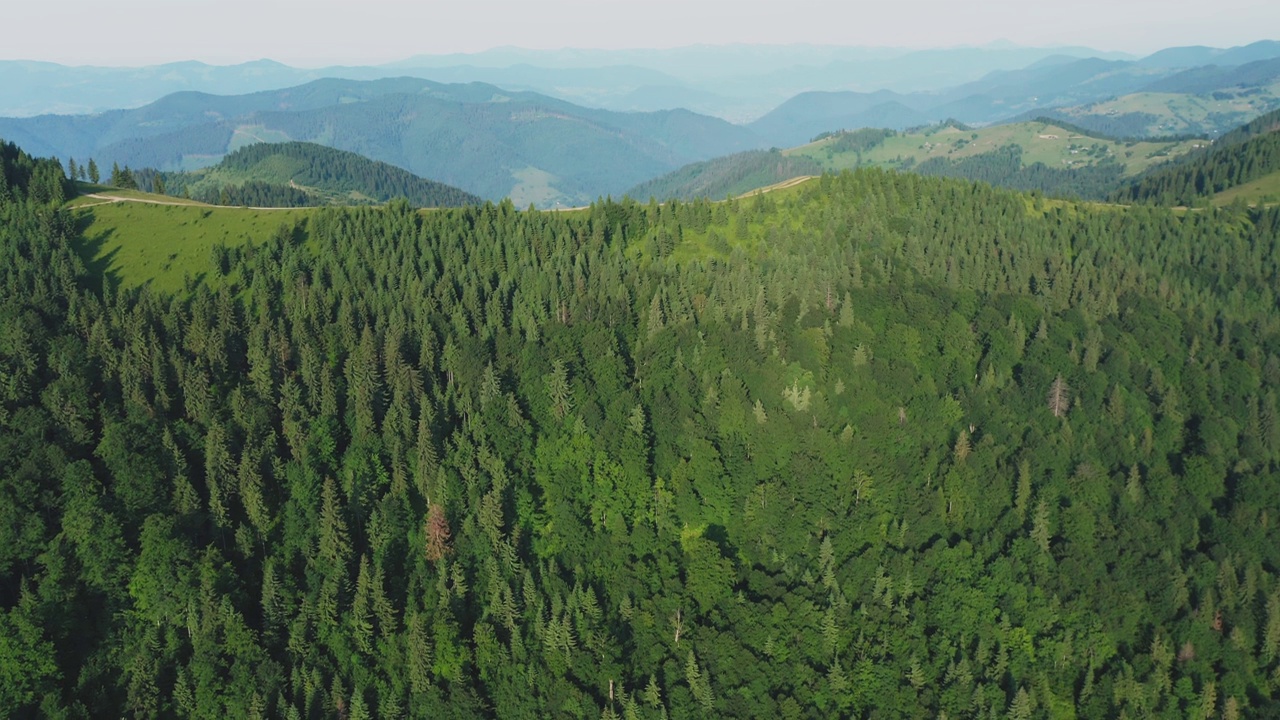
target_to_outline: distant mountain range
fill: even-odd
[[[916,51],[897,49],[792,45],[780,46],[732,45],[650,50],[578,50],[536,51],[504,48],[468,55],[420,56],[383,66],[358,67],[296,68],[265,60],[225,67],[185,62],[137,68],[73,67],[30,61],[0,61],[0,116],[30,116],[53,113],[80,114],[143,106],[171,93],[188,90],[216,94],[241,94],[281,89],[324,78],[367,80],[408,76],[444,83],[486,82],[509,90],[537,92],[585,106],[622,111],[651,111],[682,108],[739,122],[755,119],[789,97],[808,90],[892,90],[900,92],[931,91],[975,80],[993,71],[1019,68],[1051,57],[1132,59],[1120,53],[1104,53],[1088,48],[1023,48],[1006,46]]]
[[[864,127],[907,128],[953,118],[975,125],[1044,115],[1046,109],[1078,108],[1132,95],[1169,94],[1209,96],[1206,102],[1225,102],[1241,94],[1254,99],[1238,107],[1183,107],[1183,114],[1196,116],[1175,132],[1220,133],[1280,104],[1280,42],[1265,41],[1241,48],[1219,51],[1214,56],[1221,64],[1194,67],[1159,65],[1163,62],[1180,63],[1208,55],[1198,48],[1165,51],[1139,61],[1052,57],[1018,70],[994,72],[979,80],[941,91],[904,94],[884,90],[876,92],[812,92],[799,94],[748,125],[769,143],[781,147],[801,144],[823,132]],[[1126,111],[1114,108],[1096,111],[1087,108],[1066,112],[1072,121],[1089,127],[1088,116],[1113,117]],[[1134,134],[1160,133],[1158,123]],[[1237,60],[1247,61],[1237,65],[1225,64]],[[1151,60],[1162,55],[1165,61]]]
[[[489,199],[511,198],[520,205],[574,205],[627,190],[689,164],[742,152],[803,145],[822,133],[871,127],[902,130],[954,119],[975,127],[1047,117],[1111,137],[1212,136],[1280,106],[1280,42],[1265,41],[1238,48],[1173,48],[1139,59],[1100,55],[1081,48],[1036,49],[996,47],[911,52],[798,46],[689,48],[661,51],[528,51],[505,49],[474,55],[413,58],[391,67],[300,70],[267,61],[223,68],[187,63],[132,70],[63,67],[29,63],[0,63],[0,105],[22,101],[33,107],[54,97],[77,97],[87,104],[177,86],[209,86],[217,90],[284,83],[294,78],[326,74],[355,76],[321,78],[295,86],[244,93],[175,92],[140,107],[87,114],[0,118],[0,136],[37,154],[175,171],[213,166],[229,153],[255,142],[305,141],[353,152]],[[848,89],[795,92],[748,124],[734,124],[708,113],[730,115],[800,86]],[[762,160],[750,155],[734,166],[717,166],[730,186]],[[482,77],[493,82],[441,82],[408,76],[360,79],[396,71],[459,80]]]
[[[217,96],[191,92],[177,93],[142,108],[82,116],[51,116],[0,120],[0,136],[44,156],[95,158],[100,165],[118,164],[171,170],[188,170],[215,164],[226,154],[252,142],[299,140],[319,143],[379,160],[490,199],[509,197],[523,205],[579,204],[601,195],[621,192],[639,182],[691,162],[758,147],[760,141],[749,129],[685,110],[644,113],[621,113],[590,109],[534,93],[511,92],[480,83],[446,85],[411,78],[372,81],[320,80],[295,88],[236,96]]]

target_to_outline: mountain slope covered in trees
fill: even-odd
[[[90,116],[46,116],[20,119],[0,118],[0,133],[36,153],[125,165],[172,171],[211,166],[239,147],[256,142],[307,141],[353,152],[496,201],[509,195],[518,205],[578,205],[607,194],[619,194],[637,183],[692,162],[759,147],[762,142],[748,129],[681,109],[650,113],[618,113],[582,107],[536,93],[508,91],[480,83],[449,85],[406,77],[366,82],[323,80],[284,90],[225,97],[188,92],[175,94],[142,108]]]
[[[17,716],[258,717],[1012,717],[1261,716],[1274,711],[1280,687],[1280,429],[1275,388],[1280,387],[1280,212],[1069,205],[946,179],[862,169],[757,198],[721,203],[597,203],[580,213],[517,212],[510,203],[415,214],[407,207],[310,210],[306,221],[205,254],[210,273],[174,293],[122,288],[81,262],[95,251],[69,211],[28,199],[0,201],[0,586],[0,702]]]
[[[453,187],[419,177],[392,165],[370,160],[359,155],[311,143],[255,143],[233,152],[212,168],[192,173],[164,173],[160,177],[167,192],[174,194],[185,193],[196,199],[212,203],[260,206],[281,206],[379,203],[402,197],[416,207],[441,207],[480,203],[480,198]],[[264,198],[254,202],[222,202],[224,190],[242,191],[251,184],[263,187]]]
[[[824,133],[810,143],[783,151],[778,161],[768,161],[770,154],[748,153],[690,165],[629,191],[633,197],[721,198],[729,191],[740,194],[794,177],[871,166],[987,182],[1001,187],[1085,199],[1105,199],[1143,171],[1194,151],[1208,142],[1198,138],[1172,138],[1143,141],[1111,138],[1045,117],[1029,121],[974,129],[954,120],[904,131],[880,128]]]
[[[1280,171],[1280,110],[1260,117],[1223,137],[1213,145],[1185,158],[1181,162],[1148,173],[1132,185],[1115,194],[1118,200],[1129,202],[1152,202],[1169,205],[1190,205],[1199,200]]]

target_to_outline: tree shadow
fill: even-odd
[[[727,529],[723,525],[713,524],[707,526],[703,533],[703,537],[717,545],[720,552],[723,557],[731,559],[736,558],[738,554],[738,549],[731,541]]]
[[[76,232],[70,244],[74,252],[78,255],[86,269],[87,273],[96,282],[90,283],[98,289],[102,289],[104,282],[109,282],[111,286],[116,287],[120,285],[120,277],[114,261],[119,248],[104,253],[103,248],[114,233],[115,229],[107,229],[95,235],[88,233],[94,221],[93,209],[76,215],[75,226]]]

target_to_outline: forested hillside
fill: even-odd
[[[55,160],[33,158],[15,145],[0,139],[0,204],[30,202],[37,205],[59,205],[66,199],[74,196],[74,184],[66,175],[60,164]]]
[[[442,207],[481,203],[481,198],[453,187],[419,177],[405,170],[351,153],[312,143],[254,143],[233,152],[212,168],[192,173],[161,173],[160,177],[166,192],[185,195],[212,204],[281,207],[293,207],[335,204],[365,204],[385,202],[402,197],[417,207]]]
[[[1051,195],[1087,199],[1099,199],[1107,197],[1120,183],[1124,167],[1117,162],[1103,163],[1072,168],[1051,168],[1040,162],[1024,165],[1023,150],[1019,145],[1007,145],[1000,149],[961,159],[936,157],[905,169],[925,175],[980,181],[1015,190],[1034,191]]]
[[[629,191],[632,198],[723,198],[726,194],[739,195],[795,177],[874,166],[930,175],[980,181],[1007,188],[1075,199],[1100,200],[1110,197],[1146,169],[1161,165],[1208,143],[1200,138],[1121,139],[1090,133],[1077,127],[1043,117],[1024,122],[973,129],[955,120],[901,131],[883,128],[821,133],[808,144],[782,151],[780,159],[765,153],[745,153],[687,166]]]
[[[352,152],[495,201],[510,197],[519,206],[579,206],[694,162],[764,146],[750,129],[681,109],[644,113],[621,113],[580,106],[537,93],[511,91],[481,83],[449,84],[404,77],[366,81],[323,79],[288,89],[229,96],[189,92],[175,93],[143,107],[84,116],[43,116],[32,118],[0,118],[0,136],[13,139],[34,152],[85,161],[91,157],[104,167],[113,163],[168,171],[193,170],[215,165],[226,155],[251,143],[305,141]]]
[[[699,198],[721,199],[740,195],[790,179],[807,175],[819,175],[823,171],[821,165],[809,158],[787,156],[776,150],[764,151],[750,151],[689,165],[671,173],[636,186],[625,194],[642,201],[650,198],[691,200]]]
[[[1116,194],[1118,200],[1128,202],[1152,202],[1169,205],[1190,205],[1201,199],[1280,171],[1280,110],[1265,115],[1225,135],[1211,147],[1184,158],[1182,162],[1150,173]]]
[[[175,294],[120,287],[86,268],[95,248],[77,235],[77,216],[22,193],[0,202],[0,563],[0,705],[17,717],[394,718],[1258,717],[1274,713],[1280,685],[1280,435],[1276,391],[1280,384],[1280,212],[1078,206],[946,179],[862,169],[740,202],[598,203],[579,213],[517,212],[510,203],[415,214],[408,207],[331,209],[208,256],[209,273]]]

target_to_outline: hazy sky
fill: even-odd
[[[80,0],[17,0],[5,3],[6,26],[0,59],[33,59],[75,64],[132,65],[187,59],[224,64],[264,58],[302,65],[381,63],[423,53],[472,52],[505,45],[533,48],[644,48],[727,43],[800,43],[924,48],[979,45],[1003,39],[1030,46],[1075,45],[1140,53],[1175,45],[1201,44],[1223,47],[1280,37],[1280,2],[1266,0],[930,0],[460,0]]]

